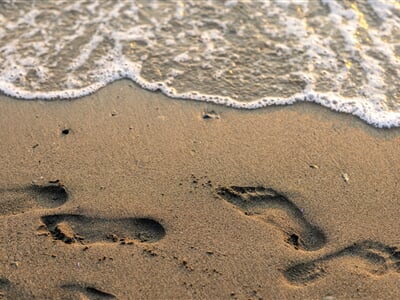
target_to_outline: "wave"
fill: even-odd
[[[205,101],[245,109],[254,109],[271,105],[290,104],[299,101],[311,101],[341,112],[350,113],[377,127],[399,127],[400,122],[400,4],[396,1],[379,1],[347,2],[329,0],[313,1],[235,1],[160,1],[75,1],[36,2],[8,0],[0,4],[0,90],[9,96],[25,99],[67,99],[80,97],[92,93],[111,82],[124,78],[131,79],[142,87],[151,91],[159,90],[169,97]]]

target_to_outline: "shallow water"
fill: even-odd
[[[275,104],[286,104],[298,101],[312,101],[339,111],[355,114],[371,124],[380,127],[400,126],[400,2],[395,0],[336,1],[330,0],[296,0],[254,1],[250,0],[180,1],[143,0],[107,1],[95,0],[67,1],[27,1],[1,0],[0,5],[0,90],[13,97],[29,99],[75,98],[91,93],[111,82],[123,78],[130,78],[144,88],[151,90],[159,90],[171,97],[207,101],[242,108],[257,108]]]

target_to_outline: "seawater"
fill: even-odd
[[[362,1],[338,0],[184,0],[128,0],[114,1],[92,0],[63,1],[21,0],[0,0],[0,90],[7,95],[25,99],[66,99],[84,96],[118,79],[129,78],[144,88],[152,91],[159,90],[170,97],[212,102],[238,108],[255,109],[270,105],[289,104],[298,101],[312,101],[338,111],[354,114],[376,127],[400,127],[400,2],[396,0],[366,0]]]

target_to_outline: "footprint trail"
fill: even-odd
[[[329,275],[329,264],[335,260],[347,258],[345,259],[350,262],[349,267],[354,263],[351,262],[362,260],[365,264],[365,270],[372,275],[382,275],[392,271],[400,273],[400,251],[398,251],[396,247],[391,247],[378,242],[368,240],[357,243],[335,252],[323,256],[314,260],[297,264],[286,269],[283,274],[284,276],[290,284],[303,285],[314,282],[323,277]]]
[[[156,242],[162,239],[166,233],[164,227],[158,222],[150,218],[117,218],[119,219],[93,217],[84,215],[72,214],[58,214],[54,215],[48,215],[41,218],[46,228],[55,240],[60,240],[68,244],[79,242],[79,243],[86,244],[100,242],[115,242],[128,243],[132,240],[143,242]]]
[[[79,284],[72,283],[68,284],[65,284],[61,286],[61,288],[67,291],[74,292],[72,293],[77,294],[81,297],[79,299],[101,300],[110,299],[116,299],[116,296],[110,293],[105,292],[99,289],[89,285],[83,284]]]
[[[32,209],[45,208],[55,208],[60,206],[67,202],[69,196],[64,186],[57,184],[50,184],[46,185],[31,185],[23,187],[3,189],[0,189],[0,215],[13,215],[25,212]]]
[[[277,227],[287,235],[286,241],[292,245],[297,249],[302,249],[308,251],[312,251],[320,249],[326,244],[326,237],[322,230],[318,227],[308,222],[300,208],[286,197],[270,188],[260,187],[248,187],[232,186],[219,188],[217,192],[223,199],[232,204],[246,215],[264,221]],[[278,211],[284,211],[287,219],[282,222],[273,220]]]

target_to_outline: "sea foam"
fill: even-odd
[[[246,1],[234,0],[196,1],[127,0],[121,1],[83,0],[79,1],[19,1],[7,0],[0,3],[0,90],[13,97],[27,99],[66,99],[79,97],[92,93],[111,82],[128,77],[146,90],[158,90],[170,97],[212,102],[237,108],[254,109],[271,105],[290,104],[299,101],[315,102],[334,110],[353,114],[377,127],[400,127],[400,3],[394,0],[343,1],[325,0]]]

